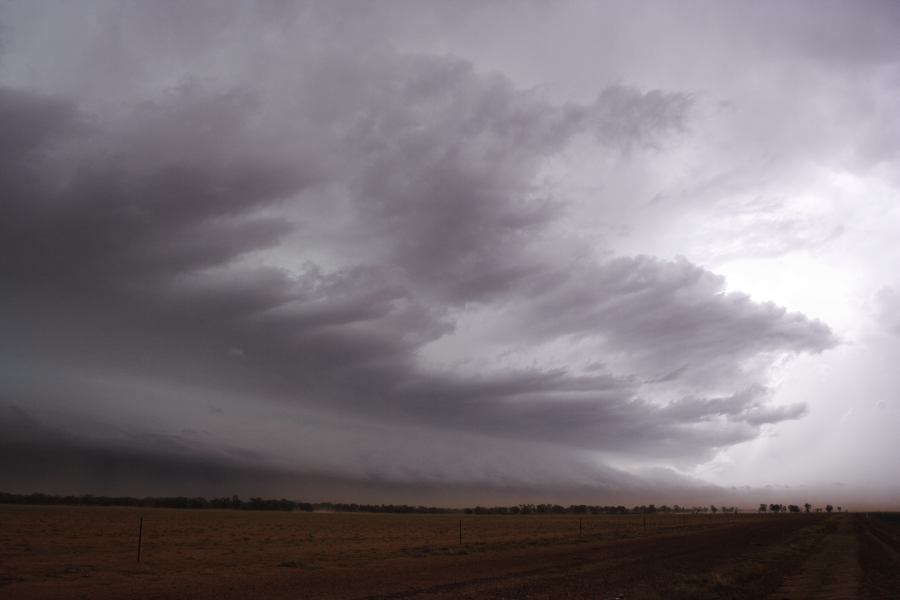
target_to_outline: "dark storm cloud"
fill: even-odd
[[[724,397],[684,396],[665,404],[650,401],[641,394],[653,394],[632,380],[614,380],[608,377],[573,376],[562,372],[516,372],[496,380],[479,383],[432,379],[410,384],[389,397],[392,409],[403,408],[396,418],[412,415],[436,428],[450,428],[521,440],[545,440],[559,445],[644,458],[691,459],[717,448],[749,440],[757,436],[762,425],[802,417],[807,410],[805,405],[773,406],[769,404],[767,390],[756,385]]]
[[[190,430],[171,436],[125,435],[115,439],[82,436],[44,423],[16,405],[0,406],[0,490],[26,492],[39,489],[56,493],[70,493],[86,489],[103,494],[144,494],[148,489],[177,491],[181,494],[264,494],[311,499],[416,501],[427,499],[434,504],[469,503],[486,492],[502,494],[505,502],[517,502],[527,498],[546,500],[551,486],[560,499],[573,492],[588,497],[599,489],[618,495],[636,494],[652,487],[654,482],[597,464],[591,464],[551,447],[535,448],[525,443],[515,448],[529,459],[527,471],[503,455],[510,450],[502,444],[478,444],[480,469],[472,470],[469,464],[476,459],[471,448],[460,448],[459,439],[429,437],[430,444],[439,448],[445,457],[451,452],[460,458],[453,464],[399,452],[390,442],[373,436],[369,461],[354,459],[360,463],[354,471],[328,469],[321,463],[303,456],[288,468],[267,462],[264,457],[226,447],[207,447]],[[670,484],[690,487],[697,483],[673,475]],[[309,451],[340,451],[339,446],[322,445]],[[338,459],[348,461],[354,456],[350,453]]]
[[[702,399],[703,398],[683,398],[666,405],[665,414],[684,422],[700,422],[718,417],[725,417],[756,426],[801,417],[807,409],[802,403],[786,406],[768,406],[764,404],[766,390],[759,386],[754,386],[727,397]]]
[[[340,90],[360,101],[360,105],[344,111],[353,115],[346,141],[361,167],[351,178],[367,234],[398,242],[387,250],[387,260],[402,267],[415,282],[453,301],[480,300],[507,287],[536,268],[534,260],[524,256],[533,237],[557,217],[562,205],[534,182],[542,161],[558,153],[574,136],[591,131],[601,145],[623,151],[650,144],[681,126],[691,102],[683,93],[643,92],[619,85],[603,90],[592,104],[553,106],[538,91],[518,91],[505,77],[477,75],[470,65],[454,60],[418,59],[373,68],[369,64]]]
[[[288,224],[253,214],[310,185],[303,168],[264,162],[240,130],[254,104],[234,95],[197,98],[192,90],[178,92],[167,106],[140,109],[128,122],[126,133],[111,132],[88,152],[116,152],[105,164],[92,155],[73,158],[74,165],[55,165],[70,156],[68,148],[33,157],[31,165],[47,164],[50,177],[66,169],[65,187],[44,187],[48,172],[38,170],[8,205],[3,234],[4,275],[22,291],[55,294],[72,310],[80,301],[88,311],[123,311],[122,320],[138,319],[137,329],[164,329],[185,351],[193,345],[242,348],[253,368],[279,372],[289,394],[312,381],[332,400],[442,423],[452,422],[463,404],[475,406],[474,427],[503,420],[511,434],[535,435],[531,422],[559,437],[569,436],[565,429],[554,433],[553,412],[564,422],[597,423],[619,431],[630,413],[614,419],[590,398],[580,407],[541,406],[525,409],[523,420],[491,417],[498,400],[510,395],[494,383],[477,388],[449,379],[412,392],[401,384],[413,375],[410,350],[450,329],[437,300],[452,285],[451,300],[481,299],[486,291],[523,291],[537,300],[524,306],[537,339],[553,339],[561,335],[602,336],[619,351],[670,356],[677,345],[680,359],[701,362],[725,354],[732,363],[761,350],[819,350],[830,343],[826,328],[740,297],[719,298],[721,279],[691,265],[644,259],[618,259],[589,268],[586,273],[554,271],[534,259],[523,260],[528,230],[543,227],[554,214],[517,202],[523,164],[551,149],[576,129],[528,140],[525,131],[554,113],[543,103],[507,127],[515,94],[504,81],[499,102],[491,79],[484,90],[490,112],[462,111],[470,118],[480,117],[486,125],[473,129],[488,149],[464,161],[453,158],[462,152],[463,140],[438,121],[437,131],[421,133],[438,155],[439,172],[412,160],[412,151],[373,153],[391,160],[373,169],[387,178],[418,181],[413,191],[385,189],[372,181],[358,192],[360,203],[375,203],[381,214],[361,209],[373,229],[385,222],[394,232],[378,232],[377,239],[407,238],[387,253],[391,266],[361,265],[325,275],[314,267],[293,276],[270,268],[215,270],[287,233]],[[558,373],[522,373],[507,383],[519,386],[519,394],[563,394],[580,385],[584,394],[603,391]],[[653,409],[638,403],[629,410],[638,416]],[[543,289],[516,285],[532,276]],[[10,109],[5,118],[18,119],[18,112]],[[641,94],[631,96],[640,111]],[[384,130],[376,138],[394,139]],[[451,90],[459,84],[448,76]]]
[[[491,456],[510,452],[502,446],[477,448],[490,454],[481,459],[483,472],[447,473],[436,463],[425,461],[417,473],[414,466],[405,477],[398,477],[380,468],[362,477],[299,467],[288,469],[263,466],[257,456],[245,455],[210,455],[210,448],[200,448],[189,439],[191,431],[164,441],[139,439],[129,445],[86,439],[44,424],[18,406],[0,406],[0,490],[27,493],[38,490],[47,493],[69,494],[142,495],[147,493],[218,496],[229,495],[283,497],[305,500],[412,503],[446,506],[532,502],[578,503],[599,501],[630,504],[665,495],[668,501],[680,503],[703,501],[747,501],[754,490],[745,489],[736,494],[679,475],[669,469],[649,469],[635,476],[597,464],[586,465],[568,454],[542,448],[538,453],[529,453],[528,445],[516,449],[527,454],[532,477],[526,479],[508,470],[509,464],[492,464]],[[464,455],[466,450],[456,443],[453,452]],[[190,445],[192,452],[182,451]]]
[[[41,98],[30,98],[12,90],[0,90],[4,126],[17,131],[23,145],[10,147],[5,162],[6,182],[15,191],[6,195],[0,232],[3,275],[39,285],[52,285],[71,291],[74,279],[89,278],[91,287],[119,286],[144,281],[157,282],[183,273],[222,264],[251,249],[271,242],[286,227],[275,218],[253,217],[252,213],[301,188],[310,179],[301,167],[262,160],[252,142],[239,135],[247,100],[232,94],[198,98],[189,90],[179,90],[166,105],[139,108],[121,131],[106,132],[101,124],[83,125],[89,129],[77,138],[64,137],[73,125],[76,108]],[[52,111],[49,120],[33,114],[39,110]]]
[[[127,445],[106,439],[100,442],[87,440],[41,423],[20,407],[8,405],[0,408],[0,488],[25,493],[38,490],[47,490],[53,493],[133,494],[142,495],[148,490],[180,490],[184,494],[229,494],[238,489],[251,490],[255,487],[271,485],[271,479],[286,481],[286,475],[266,468],[262,465],[242,463],[236,460],[206,455],[175,437],[164,440],[136,440]]]
[[[260,71],[259,79],[224,83],[190,79],[98,112],[84,99],[0,87],[0,158],[0,325],[0,358],[10,366],[0,372],[12,390],[17,377],[29,380],[11,404],[55,402],[115,428],[129,418],[128,435],[85,441],[90,427],[48,441],[49,430],[22,416],[17,454],[76,453],[86,469],[121,477],[121,463],[137,461],[155,486],[157,467],[171,462],[180,481],[207,467],[217,481],[233,470],[292,470],[256,449],[269,443],[296,451],[292,466],[298,473],[409,484],[419,481],[523,484],[635,485],[626,475],[597,463],[562,469],[573,452],[595,452],[653,460],[695,460],[759,434],[760,426],[802,416],[803,406],[771,407],[761,386],[772,357],[822,351],[837,343],[825,324],[724,290],[723,279],[694,264],[642,256],[570,261],[585,249],[560,234],[567,202],[542,182],[543,167],[572,143],[590,143],[600,155],[627,161],[636,153],[654,153],[685,127],[692,106],[690,94],[613,85],[586,103],[556,103],[537,90],[522,90],[502,76],[480,73],[467,61],[378,49],[368,54],[344,53],[329,46],[299,60],[297,71]],[[318,431],[298,416],[294,435],[247,434],[247,440],[226,443],[224,429],[201,444],[183,432],[190,416],[162,413],[158,423],[138,424],[124,409],[152,404],[151,395],[124,394],[98,410],[94,381],[119,378],[151,383],[155,396],[184,398],[185,408],[200,402],[181,390],[241,398],[216,415],[235,429],[255,429],[253,409],[304,409],[338,421]],[[478,310],[492,313],[483,346],[539,349],[552,344],[585,343],[602,365],[589,374],[541,362],[526,367],[485,365],[477,373],[437,367],[421,357],[433,344],[452,338]],[[458,451],[453,436],[467,436],[468,448]],[[229,458],[241,449],[250,453],[242,463]],[[58,372],[59,381],[31,374]]]

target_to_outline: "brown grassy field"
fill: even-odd
[[[405,515],[70,507],[0,506],[0,597],[5,598],[360,598],[698,598],[900,598],[900,528],[894,521],[857,515],[661,515],[644,518],[638,515],[581,517],[571,516]],[[142,561],[137,561],[138,523],[143,516]],[[459,544],[459,521],[463,525],[463,541]]]

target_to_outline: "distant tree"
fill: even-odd
[[[838,512],[842,512],[842,507],[840,506],[837,507]]]
[[[790,512],[795,513],[799,513],[800,511],[800,507],[796,505],[789,505],[789,507],[788,508]]]
[[[833,510],[833,506],[829,504],[827,504],[825,508],[826,512],[831,513]]]
[[[763,513],[767,512],[767,506],[764,502],[759,505],[758,512]]]
[[[782,509],[782,505],[773,503],[769,505],[769,511],[775,513],[779,513]]]
[[[811,509],[811,504],[809,503],[805,503],[804,505],[805,511],[806,513],[810,513]]]
[[[718,508],[714,505],[710,505],[710,509],[713,514],[717,513],[718,512]]]

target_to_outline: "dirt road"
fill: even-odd
[[[864,514],[843,517],[835,523],[834,528],[827,532],[801,567],[785,581],[778,591],[769,597],[773,600],[840,600],[851,599],[894,600],[900,596],[900,532],[895,521],[896,517]]]
[[[770,596],[771,600],[843,600],[861,598],[863,593],[862,587],[863,571],[860,564],[858,530],[859,521],[855,518],[847,517],[836,521],[800,568],[785,581],[778,591]]]
[[[856,515],[856,522],[859,530],[860,564],[863,571],[863,583],[864,597],[874,600],[895,600],[900,597],[900,514],[894,513],[885,515]]]
[[[492,577],[468,578],[463,571],[457,574],[453,583],[410,590],[406,592],[368,597],[389,599],[410,598],[436,599],[467,598],[509,599],[514,598],[590,598],[594,599],[693,598],[716,598],[737,573],[757,572],[759,583],[768,580],[777,570],[766,573],[765,565],[777,563],[781,556],[767,556],[757,550],[776,548],[815,525],[801,520],[773,520],[730,524],[719,529],[630,540],[592,543],[580,547],[545,550],[532,556],[497,558],[489,568],[496,574]],[[740,570],[738,557],[751,557],[751,568]]]
[[[520,568],[500,559],[489,568],[503,573],[488,577],[466,578],[461,572],[453,583],[413,589],[398,593],[369,596],[370,600],[419,598],[424,599],[475,598],[506,599],[521,598],[670,599],[769,598],[773,600],[897,600],[900,596],[900,532],[896,522],[872,515],[835,515],[813,522],[805,516],[737,524],[719,530],[645,539],[541,553],[542,566],[534,567],[535,560],[523,560]]]

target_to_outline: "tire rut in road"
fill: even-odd
[[[769,596],[769,600],[847,600],[861,597],[862,570],[859,559],[859,542],[853,520],[849,517],[840,517],[834,531],[824,537],[822,542],[805,562],[798,572],[788,578],[777,592]]]
[[[864,572],[864,584],[868,600],[895,600],[900,597],[900,527],[894,522],[888,522],[876,515],[857,517],[860,530],[861,560]]]

